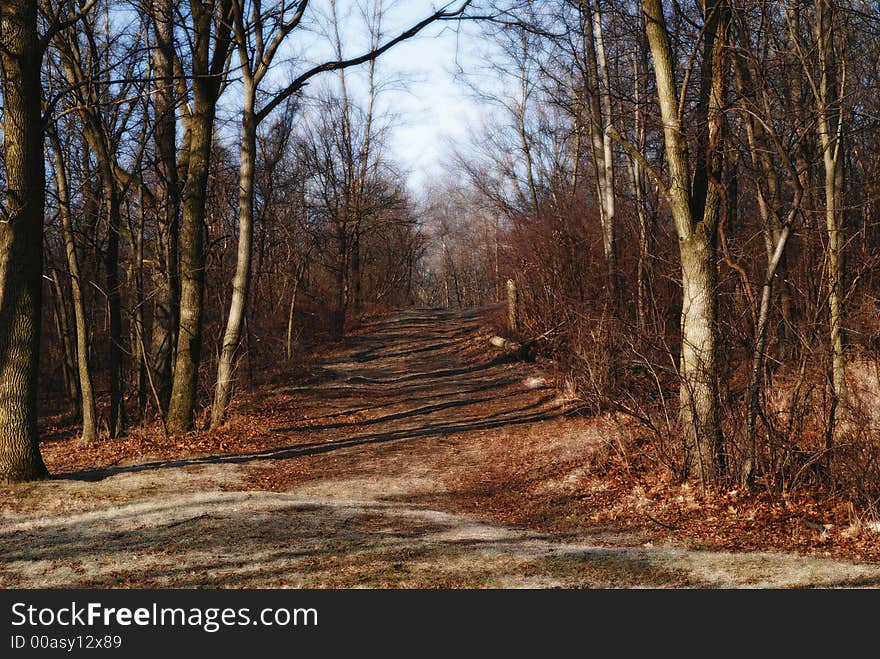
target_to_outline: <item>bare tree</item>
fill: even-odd
[[[679,241],[683,299],[681,316],[680,393],[680,416],[686,455],[685,469],[707,487],[715,486],[721,474],[721,440],[719,424],[716,359],[717,320],[715,243],[721,199],[720,182],[725,70],[725,48],[730,9],[724,0],[706,2],[703,31],[703,51],[697,119],[705,128],[701,130],[693,171],[689,157],[673,53],[663,6],[659,0],[644,0],[645,27],[652,56],[659,103],[663,121],[668,184],[656,178],[671,209]]]
[[[180,283],[179,270],[180,175],[185,168],[177,163],[177,90],[179,83],[175,78],[176,52],[174,34],[175,0],[150,0],[149,9],[155,44],[151,63],[153,92],[152,96],[156,169],[155,199],[157,228],[156,245],[158,267],[154,268],[154,299],[150,354],[152,372],[161,414],[167,414],[172,384],[172,367],[179,314]]]
[[[71,197],[66,150],[62,144],[57,129],[49,131],[55,165],[55,174],[59,213],[62,224],[63,239],[70,278],[71,294],[74,312],[75,326],[77,376],[79,380],[80,397],[82,416],[82,432],[81,437],[84,442],[94,442],[97,438],[97,428],[94,390],[89,359],[89,326],[84,303],[82,289],[83,283],[80,273],[79,259],[77,254],[71,207]]]
[[[204,227],[207,190],[214,136],[214,124],[219,97],[225,81],[228,55],[232,44],[232,0],[193,0],[189,3],[191,24],[188,29],[192,47],[189,76],[191,80],[192,105],[184,115],[185,135],[185,176],[180,177],[183,186],[182,211],[179,236],[181,289],[180,298],[180,312],[172,389],[167,418],[168,431],[174,434],[182,434],[192,429],[203,340],[202,321],[204,294],[205,256]]]
[[[819,64],[818,81],[811,81],[817,107],[818,120],[817,127],[824,168],[825,219],[828,238],[828,294],[833,394],[838,411],[845,415],[848,405],[843,327],[844,269],[844,249],[845,237],[843,207],[844,172],[843,167],[845,113],[842,106],[846,81],[845,68],[841,73],[836,43],[835,4],[832,0],[817,0],[816,5],[815,35]]]
[[[589,0],[581,0],[579,6],[582,17],[582,29],[584,37],[584,91],[582,103],[587,110],[591,152],[594,167],[602,230],[603,247],[607,274],[607,282],[613,313],[617,314],[617,283],[618,279],[616,245],[614,163],[611,133],[613,123],[610,82],[602,26],[602,15]]]
[[[99,25],[96,17],[90,16],[81,20],[77,31],[70,30],[57,36],[60,63],[76,104],[76,112],[80,118],[85,139],[96,157],[100,176],[103,210],[107,223],[107,245],[105,251],[105,293],[107,298],[109,322],[108,359],[111,401],[108,422],[111,439],[125,433],[125,386],[123,366],[125,351],[123,337],[121,284],[119,275],[120,241],[123,229],[123,205],[128,186],[133,182],[131,175],[120,176],[119,152],[121,139],[134,108],[124,101],[112,98],[106,80],[108,64],[115,56],[128,64],[120,66],[123,79],[133,79],[133,67],[137,60],[115,50],[108,35],[111,30],[110,18],[105,15],[103,25]],[[121,84],[118,98],[137,97],[138,91],[128,84]],[[107,112],[106,107],[115,107],[119,111]]]

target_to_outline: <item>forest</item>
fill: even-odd
[[[357,340],[366,327],[404,309],[481,318],[471,329],[506,341],[479,344],[483,354],[538,365],[566,402],[566,419],[613,419],[605,438],[618,474],[649,473],[712,498],[733,492],[777,503],[801,496],[876,529],[880,503],[880,5],[862,0],[640,0],[465,0],[420,8],[415,21],[396,20],[398,5],[381,0],[4,0],[0,9],[0,130],[0,484],[28,483],[50,477],[40,444],[59,427],[66,428],[64,455],[149,435],[195,453],[194,440],[224,430],[260,388],[313,375],[315,360]],[[382,58],[406,41],[432,39],[441,29],[482,45],[478,66],[459,65],[454,78],[489,110],[450,151],[442,173],[415,190],[392,146],[398,117],[384,99],[399,82],[387,78]],[[392,382],[367,373],[360,382]]]

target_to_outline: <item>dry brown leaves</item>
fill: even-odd
[[[456,512],[465,512],[546,532],[574,536],[611,528],[629,532],[646,544],[670,541],[698,548],[738,551],[781,551],[880,562],[880,533],[863,524],[845,501],[818,500],[800,492],[783,498],[765,491],[745,492],[735,490],[706,494],[670,479],[668,471],[650,459],[644,447],[630,441],[634,434],[608,418],[571,417],[401,442],[378,443],[285,460],[272,467],[253,471],[248,488],[284,491],[315,479],[365,477],[397,471],[404,477],[414,467],[443,486],[410,495],[412,501]],[[51,472],[60,473],[104,468],[132,463],[204,455],[245,454],[323,440],[304,427],[317,424],[314,412],[326,409],[328,402],[312,392],[281,387],[271,379],[242,398],[222,429],[197,431],[179,439],[165,437],[158,423],[135,429],[121,440],[84,444],[76,438],[76,428],[57,416],[42,419],[42,452]],[[370,414],[343,408],[333,420],[350,424],[347,431],[354,433]],[[484,357],[483,342],[465,338],[460,347],[464,360]],[[277,432],[277,428],[298,425],[299,431],[291,433]]]

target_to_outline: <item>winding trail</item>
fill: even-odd
[[[643,545],[642,538],[613,529],[585,528],[582,534],[554,535],[494,521],[480,506],[480,478],[467,480],[461,474],[484,470],[489,484],[507,446],[531,437],[550,437],[537,448],[550,463],[589,453],[608,438],[594,431],[562,432],[556,424],[565,412],[559,392],[547,386],[538,368],[487,349],[482,314],[414,309],[387,316],[363,327],[306,379],[262,391],[247,409],[285,421],[260,429],[265,440],[256,450],[159,460],[146,458],[127,464],[62,475],[52,481],[14,486],[0,518],[0,587],[276,588],[281,587],[530,587],[879,587],[880,565],[779,554],[735,554]],[[468,497],[468,514],[454,503]]]

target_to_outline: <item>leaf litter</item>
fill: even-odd
[[[71,426],[58,417],[44,419],[43,452],[53,480],[2,488],[0,587],[392,587],[396,588],[625,587],[880,587],[880,535],[845,506],[793,495],[783,502],[764,493],[722,492],[709,496],[672,481],[640,445],[636,428],[611,415],[576,416],[551,385],[550,364],[517,362],[488,347],[489,330],[483,314],[418,309],[372,320],[340,345],[296,371],[280,369],[260,385],[240,395],[227,423],[220,430],[198,430],[181,439],[166,438],[157,425],[137,429],[121,440],[82,444]]]

